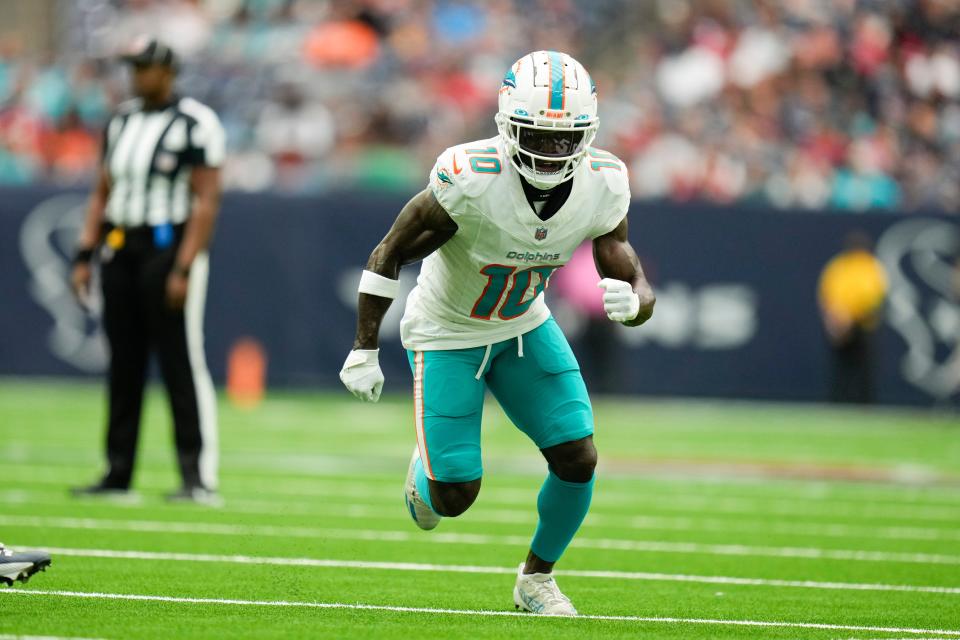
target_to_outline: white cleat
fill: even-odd
[[[542,615],[563,616],[578,616],[577,612],[571,602],[560,590],[552,575],[539,573],[529,574],[523,574],[524,564],[521,562],[513,594],[515,605],[519,609]]]
[[[412,455],[404,488],[404,497],[406,506],[412,518],[418,527],[424,530],[432,530],[437,526],[441,518],[424,501],[420,496],[416,486],[415,475],[416,462],[420,459],[419,449],[417,445]]]
[[[6,548],[0,542],[0,584],[12,585],[16,581],[26,582],[31,576],[39,571],[44,571],[50,566],[51,562],[49,554],[41,552],[14,552]]]

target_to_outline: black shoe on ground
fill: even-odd
[[[169,502],[182,503],[192,503],[212,507],[219,507],[223,506],[223,499],[217,492],[198,485],[186,486],[173,493],[167,494],[166,498]]]
[[[42,552],[14,552],[6,548],[0,542],[0,584],[13,585],[16,580],[26,582],[29,577],[51,565],[50,555]]]
[[[71,488],[70,492],[75,497],[93,497],[116,498],[122,498],[127,499],[137,497],[128,487],[119,486],[107,483],[102,480],[93,484],[89,485]]]

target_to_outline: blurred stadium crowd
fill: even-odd
[[[125,70],[113,60],[117,51],[137,34],[150,33],[168,41],[184,59],[180,87],[218,110],[227,129],[232,154],[224,176],[229,189],[307,193],[338,187],[411,189],[423,183],[434,158],[447,145],[493,135],[497,90],[505,70],[519,55],[537,48],[566,50],[581,60],[594,75],[601,99],[601,131],[597,144],[619,155],[631,167],[634,197],[761,204],[790,209],[960,209],[960,0],[488,0],[482,3],[451,0],[77,0],[61,3],[58,49],[46,56],[26,55],[23,34],[0,38],[0,184],[87,182],[97,161],[100,130],[110,109],[126,93]]]

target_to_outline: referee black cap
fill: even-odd
[[[146,66],[156,64],[173,68],[177,68],[177,57],[169,46],[154,38],[142,37],[137,39],[121,57],[122,60],[131,64]]]

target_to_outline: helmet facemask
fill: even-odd
[[[550,189],[570,179],[596,135],[598,124],[598,117],[580,121],[558,120],[506,114],[502,112],[497,114],[496,120],[500,134],[506,143],[507,150],[517,171],[532,185],[541,189]]]

